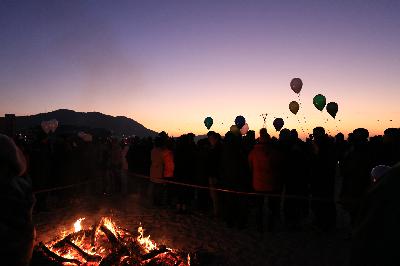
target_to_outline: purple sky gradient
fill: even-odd
[[[213,116],[215,123],[212,129],[223,133],[228,130],[236,115],[245,115],[252,130],[258,130],[263,124],[259,114],[269,113],[267,127],[271,129],[273,117],[283,117],[288,127],[308,130],[317,125],[325,126],[334,134],[338,128],[346,132],[362,125],[375,133],[381,133],[385,127],[400,125],[400,89],[398,79],[400,75],[400,1],[163,1],[93,1],[0,1],[0,113],[31,114],[65,108],[81,111],[98,111],[113,115],[126,115],[157,131],[165,130],[173,135],[191,131],[198,134],[207,132],[202,122],[206,116]],[[318,93],[324,94],[328,101],[337,101],[340,108],[336,122],[325,112],[321,113],[312,106],[312,97]],[[302,77],[304,85],[300,97],[303,106],[296,117],[287,110],[289,102],[298,98],[288,85],[292,77]]]

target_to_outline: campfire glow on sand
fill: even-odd
[[[85,230],[81,224],[86,218],[79,218],[73,225],[74,229],[71,233],[66,235],[61,233],[58,238],[46,244],[40,243],[35,250],[40,253],[54,265],[85,265],[89,266],[124,265],[167,265],[186,266],[190,265],[190,256],[186,253],[166,247],[165,245],[158,245],[150,239],[150,235],[145,237],[143,226],[138,226],[137,233],[133,233],[126,229],[116,226],[114,222],[108,217],[103,217],[94,225]]]

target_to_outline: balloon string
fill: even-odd
[[[300,92],[299,94],[297,94],[299,104],[300,110],[302,105],[302,104],[300,96]],[[307,126],[307,123],[305,117],[304,118],[304,122]]]
[[[323,117],[323,118],[325,122],[325,126],[327,131],[330,136],[331,134],[331,132],[329,128],[328,127],[328,123],[329,119],[326,114],[322,111],[321,110]]]
[[[297,95],[298,100],[300,109],[301,109],[302,104],[300,96],[300,91]],[[303,117],[304,125],[307,129],[308,127],[307,122],[305,118],[306,117]],[[303,133],[304,135],[305,133],[304,129],[302,125],[300,125]],[[300,123],[301,118],[299,119],[298,117],[298,122]]]

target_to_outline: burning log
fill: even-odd
[[[52,246],[56,248],[61,248],[67,244],[67,241],[69,241],[73,239],[81,238],[82,237],[86,237],[92,235],[92,231],[94,230],[79,230],[81,231],[71,233],[69,234],[65,237],[59,241],[55,244]]]
[[[60,256],[53,252],[45,245],[41,242],[40,241],[39,246],[43,251],[44,251],[46,255],[52,258],[58,262],[61,263],[75,263],[76,265],[80,265],[81,263],[79,260],[75,259],[63,258],[65,257]]]
[[[148,253],[144,254],[141,256],[142,260],[148,260],[153,258],[162,253],[164,253],[168,251],[165,245],[161,245],[159,249],[153,250]]]
[[[144,237],[144,229],[140,226],[136,235],[128,230],[117,227],[109,218],[103,218],[88,230],[82,230],[80,223],[85,218],[79,218],[75,224],[75,232],[70,234],[58,241],[54,241],[47,245],[40,243],[37,248],[43,251],[42,253],[51,260],[62,265],[66,264],[102,266],[157,265],[166,265],[187,266],[185,256],[178,252],[168,248],[164,245],[157,246],[148,236]],[[38,266],[43,266],[39,262]]]
[[[101,260],[102,258],[101,256],[97,255],[93,255],[89,254],[83,250],[75,244],[70,240],[67,240],[66,243],[67,244],[77,251],[86,261],[91,262],[96,262]]]

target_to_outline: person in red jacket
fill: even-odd
[[[170,180],[174,175],[174,170],[175,166],[174,162],[174,158],[172,150],[168,145],[168,138],[160,134],[154,141],[154,147],[151,152],[151,157],[150,178],[152,182],[152,186],[153,204],[159,206],[163,204],[163,199],[166,192],[166,185],[164,180]]]
[[[280,156],[278,150],[274,148],[270,142],[270,138],[265,128],[260,130],[260,137],[258,142],[251,151],[248,157],[249,164],[252,175],[252,183],[254,191],[258,192],[276,194],[280,194],[281,189],[279,184],[278,169],[280,160]],[[269,231],[273,230],[275,220],[279,215],[280,197],[268,197],[268,207],[270,212],[268,216],[268,229]],[[257,214],[258,228],[260,232],[263,232],[263,215],[264,197],[262,196],[257,197],[257,202],[258,210]]]

